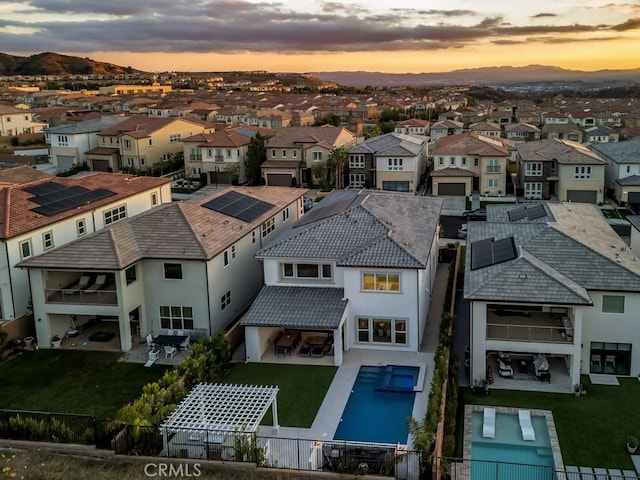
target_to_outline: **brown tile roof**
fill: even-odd
[[[338,127],[327,125],[323,126],[295,127],[289,127],[278,130],[276,134],[267,141],[267,148],[280,147],[300,147],[300,143],[318,144],[322,145],[330,149],[334,147],[338,138],[343,131],[349,132],[343,127]]]
[[[464,134],[451,135],[438,139],[434,148],[434,155],[468,155],[491,156],[508,156],[508,149],[504,147],[502,141],[484,136],[477,133],[462,133]]]
[[[105,136],[115,136],[125,134],[138,138],[143,137],[172,123],[178,121],[182,121],[191,123],[202,126],[207,124],[193,117],[179,117],[166,118],[141,116],[139,115],[130,117],[114,126],[106,129],[98,133],[98,135]]]
[[[261,164],[261,168],[280,168],[287,169],[296,168],[301,165],[301,160],[267,160]]]
[[[69,268],[70,264],[76,269],[88,270],[107,269],[117,270],[125,268],[135,262],[144,259],[209,260],[246,235],[276,213],[306,193],[305,189],[282,187],[231,187],[198,200],[169,203],[122,221],[109,227],[21,263],[21,266],[36,268]],[[274,207],[253,221],[248,223],[206,208],[201,205],[231,190],[271,203]]]
[[[559,164],[590,165],[603,165],[607,163],[602,158],[582,144],[568,140],[551,138],[551,139],[520,143],[517,147],[518,152],[523,161],[549,161],[556,160]]]
[[[115,202],[141,192],[169,183],[170,179],[143,176],[141,177],[112,173],[97,172],[83,177],[70,178],[48,177],[39,180],[17,184],[0,190],[0,239],[7,239],[53,224],[63,219],[87,212],[103,205]],[[34,195],[22,189],[27,186],[33,186],[48,182],[55,182],[69,187],[74,186],[81,186],[91,190],[101,188],[113,191],[115,195],[76,208],[56,215],[46,216],[30,210],[39,205],[29,200]]]
[[[109,147],[96,147],[92,149],[85,152],[85,154],[102,155],[112,155],[119,152],[119,148]]]
[[[4,170],[0,170],[0,182],[4,184],[22,184],[43,179],[49,179],[54,178],[49,174],[27,166],[20,166]]]
[[[465,169],[453,167],[448,167],[446,168],[432,171],[431,174],[432,177],[471,177],[475,176],[473,172]]]

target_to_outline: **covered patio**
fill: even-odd
[[[239,323],[245,328],[245,361],[260,362],[312,363],[341,365],[343,361],[343,343],[342,332],[344,323],[348,315],[348,302],[342,288],[325,288],[278,286],[267,285],[261,291],[249,310]],[[325,358],[333,359],[328,363]]]
[[[163,455],[185,458],[220,460],[236,460],[247,452],[235,450],[244,443],[236,437],[248,437],[246,441],[250,442],[266,413],[271,409],[274,429],[278,430],[277,386],[264,386],[209,384],[198,384],[180,404],[174,412],[161,427],[164,448]],[[266,455],[268,451],[268,439],[262,447]]]

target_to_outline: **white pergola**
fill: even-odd
[[[201,384],[196,385],[162,426],[164,445],[166,449],[168,442],[167,433],[206,431],[217,434],[238,432],[247,433],[254,433],[271,405],[274,428],[278,428],[277,400],[278,386],[262,386],[215,384]]]

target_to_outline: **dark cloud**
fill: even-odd
[[[550,13],[543,12],[539,13],[530,17],[531,18],[535,19],[536,18],[543,18],[554,17],[558,17],[558,15],[553,13]]]
[[[626,31],[640,29],[640,17],[633,17],[635,18],[628,19],[626,22],[613,26],[612,29],[616,31]]]
[[[38,33],[31,35],[0,32],[0,44],[5,52],[71,51],[76,52],[114,51],[147,52],[214,52],[218,53],[253,52],[297,53],[319,51],[340,52],[415,50],[458,48],[485,39],[497,45],[520,43],[533,37],[550,38],[573,38],[571,34],[611,30],[608,26],[578,25],[511,25],[501,16],[488,16],[471,25],[453,25],[454,17],[479,15],[472,10],[406,9],[399,8],[378,14],[372,14],[358,7],[333,1],[324,2],[320,13],[311,14],[294,10],[285,3],[251,3],[245,0],[203,0],[192,2],[177,0],[24,0],[23,12],[33,9],[39,14],[30,23],[0,18],[0,25],[38,29]],[[612,28],[618,31],[638,28],[638,17]],[[42,20],[44,14],[69,14],[69,21]],[[441,16],[439,24],[424,17]],[[82,16],[86,19],[79,22],[74,15]]]
[[[597,42],[606,41],[618,40],[622,37],[614,36],[612,37],[591,37],[587,38],[579,37],[560,37],[544,38],[537,40],[542,43],[552,44],[575,43],[583,42],[588,41],[599,41]]]

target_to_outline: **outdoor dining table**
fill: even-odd
[[[276,341],[275,347],[275,351],[276,355],[282,354],[284,355],[291,354],[296,345],[299,343],[300,333],[296,331],[285,331],[281,337]]]
[[[179,350],[181,345],[188,339],[188,335],[159,335],[153,338],[153,343],[164,346],[165,345],[174,346]]]

